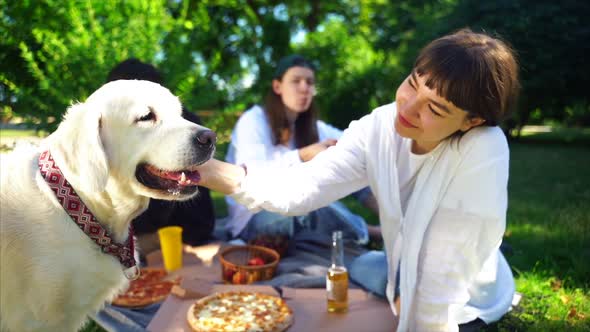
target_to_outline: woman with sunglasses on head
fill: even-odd
[[[395,102],[380,107],[357,121],[353,121],[336,144],[309,162],[286,168],[238,167],[214,160],[208,162],[201,167],[202,185],[227,193],[252,210],[265,209],[279,213],[296,215],[318,208],[368,185],[377,199],[385,252],[371,252],[359,257],[349,266],[351,278],[372,292],[386,296],[399,319],[397,331],[468,331],[498,320],[509,310],[515,288],[510,268],[499,250],[506,223],[509,152],[507,141],[498,124],[514,105],[519,90],[518,67],[513,51],[498,38],[466,29],[432,41],[420,53],[410,73],[397,90]]]

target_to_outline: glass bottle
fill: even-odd
[[[348,309],[348,273],[346,267],[344,266],[343,251],[343,246],[342,231],[334,231],[332,237],[332,243],[331,264],[326,277],[327,303],[328,312],[346,312]]]

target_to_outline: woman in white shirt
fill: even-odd
[[[271,167],[289,167],[313,159],[318,153],[335,144],[342,134],[341,130],[329,125],[318,119],[318,111],[315,101],[315,66],[301,55],[289,55],[279,61],[273,77],[271,88],[262,107],[256,104],[244,112],[235,125],[226,157],[226,161],[234,164]],[[268,211],[252,212],[227,195],[229,215],[226,224],[226,229],[232,238],[238,237],[247,241],[264,234],[283,235],[292,238],[310,231],[317,237],[324,237],[328,242],[334,229],[342,231],[345,239],[361,244],[368,243],[368,228],[363,218],[352,213],[341,202],[334,202],[325,207],[294,217],[289,217]],[[367,188],[354,194],[362,202],[373,202],[370,190]]]
[[[285,214],[295,215],[318,208],[369,184],[378,202],[384,249],[381,271],[385,271],[385,294],[399,319],[397,331],[457,331],[479,321],[489,323],[497,320],[509,310],[514,291],[514,282],[509,266],[499,250],[505,228],[506,215],[509,150],[505,137],[497,125],[513,106],[519,90],[518,65],[510,48],[497,38],[465,29],[432,41],[421,51],[410,74],[398,88],[395,102],[378,108],[358,121],[353,121],[336,144],[309,162],[286,168],[239,167],[213,160],[201,166],[202,185],[228,194],[252,210],[264,209]],[[364,273],[375,273],[375,266],[367,264]]]

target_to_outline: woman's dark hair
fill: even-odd
[[[470,118],[479,117],[485,120],[484,125],[495,126],[508,116],[510,112],[515,105],[520,88],[518,73],[518,65],[513,50],[503,41],[483,33],[476,33],[468,29],[462,29],[455,33],[437,39],[428,44],[420,53],[414,64],[414,71],[420,76],[426,74],[427,78],[425,84],[456,106],[468,112]]]
[[[286,107],[282,101],[281,96],[276,94],[271,88],[265,99],[265,111],[272,131],[273,145],[286,144],[291,136],[291,129],[286,115],[287,111]],[[294,139],[296,148],[300,148],[315,143],[319,141],[319,136],[317,130],[317,122],[319,110],[313,98],[308,109],[297,117],[294,126]],[[297,55],[292,55],[281,59],[278,64],[274,79],[281,81],[285,73],[292,67],[304,67],[315,71],[313,64],[301,56]]]
[[[157,83],[163,85],[162,75],[156,67],[150,64],[141,61],[135,58],[129,58],[117,64],[109,73],[106,81],[109,82],[122,79],[130,79],[145,80]]]

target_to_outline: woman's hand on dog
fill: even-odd
[[[221,161],[214,159],[210,159],[210,160],[199,166],[195,169],[199,171],[200,178],[199,185],[209,188],[227,195],[234,193],[240,189],[240,185],[246,174],[246,169],[244,167]]]

